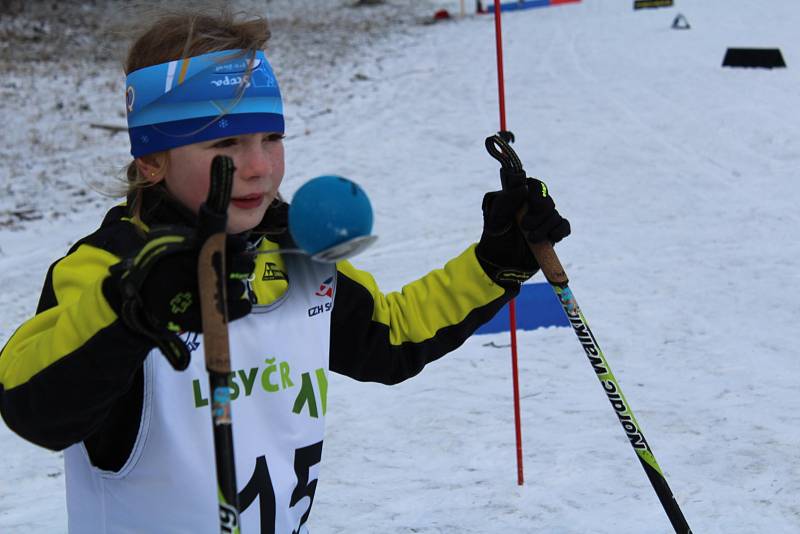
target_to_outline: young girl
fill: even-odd
[[[19,327],[0,354],[0,410],[7,425],[27,440],[53,450],[65,450],[67,500],[70,532],[217,532],[218,526],[214,456],[197,289],[197,212],[209,189],[210,160],[218,153],[232,157],[236,168],[228,220],[228,297],[236,471],[240,492],[241,522],[243,532],[304,532],[314,497],[322,447],[329,370],[360,380],[394,384],[415,375],[428,363],[455,349],[519,291],[519,284],[539,269],[524,239],[556,242],[569,234],[569,223],[559,216],[545,188],[534,180],[514,190],[488,193],[483,202],[484,230],[479,243],[397,293],[382,294],[369,274],[344,261],[334,265],[317,263],[301,255],[253,254],[293,246],[286,225],[287,206],[277,194],[284,174],[283,111],[278,85],[263,50],[269,34],[264,20],[223,15],[176,14],[160,19],[131,46],[126,65],[126,99],[132,156],[127,203],[112,208],[94,233],[79,240],[47,273],[36,315]],[[168,349],[177,338],[192,356],[187,365]],[[516,223],[520,210],[528,214]]]

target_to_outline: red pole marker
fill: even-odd
[[[516,335],[516,313],[515,300],[510,300],[509,305],[509,325],[511,340],[512,372],[516,447],[518,485],[524,485],[523,462],[519,392],[518,365]],[[507,132],[506,124],[504,86],[502,38],[500,0],[494,0],[494,11],[497,57],[498,89],[499,100],[500,132]]]

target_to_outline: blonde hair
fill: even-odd
[[[235,13],[226,8],[215,10],[188,10],[160,12],[147,24],[145,30],[139,33],[130,47],[123,67],[126,75],[139,69],[167,62],[219,51],[241,49],[251,53],[264,49],[271,34],[266,19],[241,12]],[[141,188],[153,185],[148,176],[142,176],[134,160],[126,166],[127,194],[131,211],[138,212]],[[155,154],[156,157],[165,157],[165,152]]]

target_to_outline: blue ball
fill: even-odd
[[[370,235],[373,223],[373,215],[370,202],[366,194],[359,185],[341,176],[327,175],[313,178],[299,188],[295,193],[289,208],[289,230],[297,245],[307,253],[313,255],[349,240]]]

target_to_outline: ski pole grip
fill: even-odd
[[[553,244],[547,240],[535,243],[525,239],[542,272],[550,284],[564,286],[568,285],[568,277],[559,259],[554,250]],[[516,216],[517,223],[521,225],[522,219],[527,211],[527,207],[523,206]]]
[[[224,260],[225,238],[224,234],[215,234],[207,239],[200,252],[199,259],[199,281],[201,285],[200,292],[206,367],[209,371],[227,375],[230,371],[229,341],[228,336],[227,321],[225,271]]]
[[[206,202],[199,209],[199,231],[202,244],[198,261],[198,275],[201,304],[201,313],[204,338],[206,367],[209,371],[227,375],[230,371],[230,361],[227,322],[226,270],[225,261],[227,211],[232,189],[234,168],[231,158],[224,156],[216,156],[212,162],[210,187]]]
[[[547,241],[543,241],[538,243],[533,243],[527,242],[530,248],[548,282],[555,285],[568,285],[568,278],[560,261],[554,250],[553,245]]]

